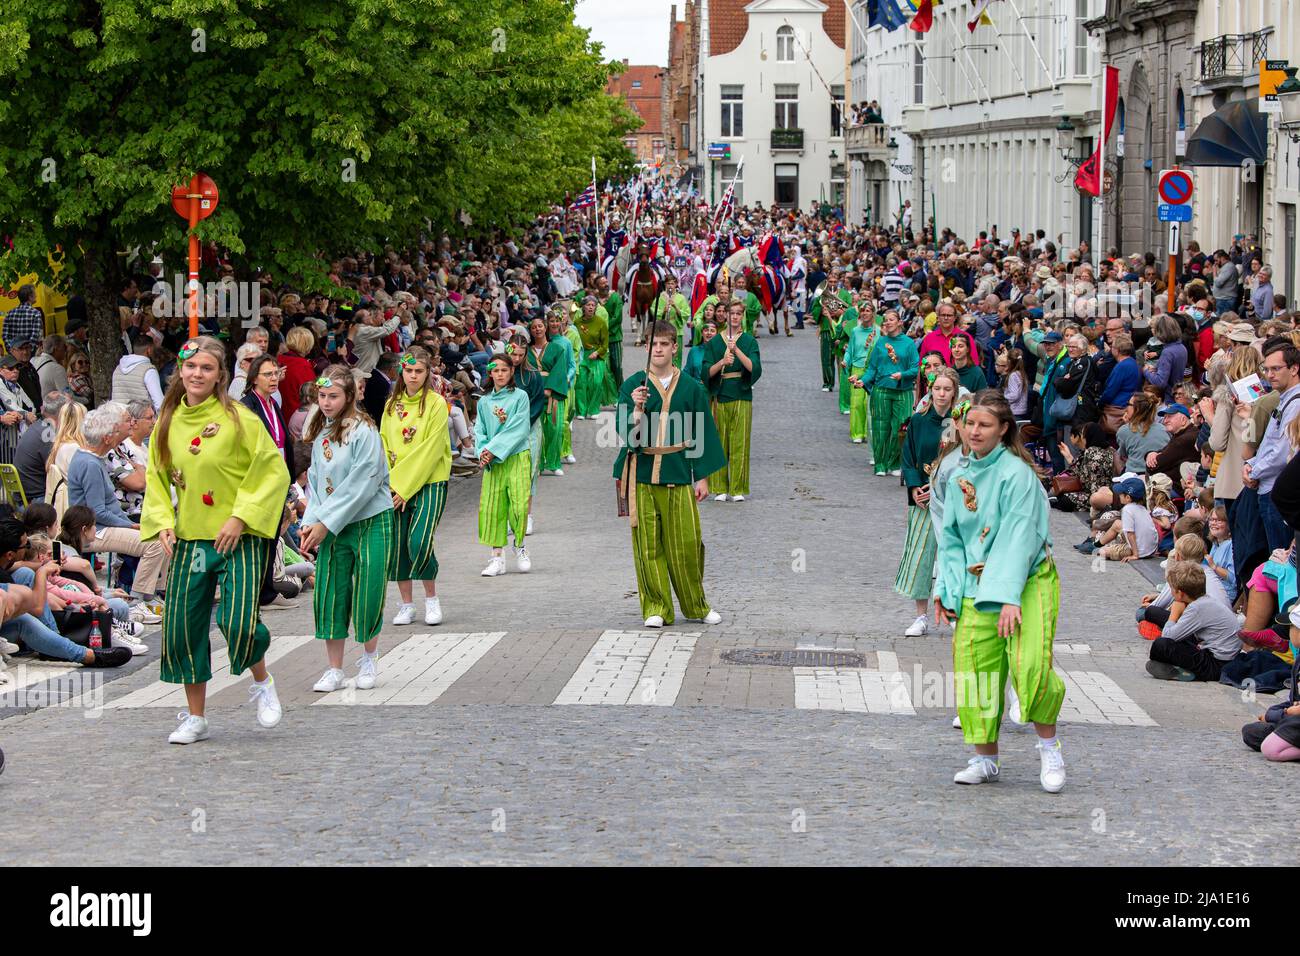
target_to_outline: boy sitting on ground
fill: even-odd
[[[1148,640],[1153,640],[1161,635],[1163,629],[1171,618],[1175,618],[1185,610],[1185,605],[1175,600],[1167,580],[1160,592],[1144,595],[1137,616],[1139,634]],[[1201,566],[1207,557],[1204,540],[1194,533],[1187,533],[1177,538],[1169,563],[1182,561]],[[1231,609],[1231,603],[1219,576],[1210,573],[1206,578],[1205,595]]]
[[[1115,481],[1112,488],[1121,506],[1121,514],[1095,540],[1101,554],[1106,560],[1127,562],[1149,557],[1156,552],[1158,541],[1158,531],[1150,513],[1146,508],[1145,485],[1139,477],[1130,477]]]
[[[1206,574],[1203,568],[1190,562],[1170,560],[1165,576],[1174,602],[1183,605],[1183,610],[1176,614],[1172,609],[1161,636],[1153,640],[1146,670],[1157,679],[1166,680],[1218,682],[1223,665],[1241,653],[1242,644],[1238,634],[1238,620],[1230,608],[1220,601],[1206,596]]]

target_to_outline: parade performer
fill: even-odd
[[[549,338],[550,328],[559,329],[559,321],[536,318],[530,325],[532,344],[528,354],[528,366],[542,376],[545,388],[546,406],[542,420],[543,450],[542,474],[562,476],[563,440],[569,390],[569,354],[562,337]]]
[[[706,344],[717,335],[717,328],[711,318],[704,324],[702,334],[698,344],[691,349],[687,356],[684,369],[685,373],[698,381],[707,388],[707,376],[704,361],[706,354]]]
[[[570,362],[569,381],[569,393],[570,399],[566,404],[566,418],[562,440],[563,462],[572,465],[576,460],[572,453],[572,423],[576,415],[577,402],[576,383],[579,358],[582,354],[582,339],[572,320],[574,304],[570,302],[563,304],[559,310],[559,324],[562,340],[567,342]]]
[[[311,445],[311,462],[308,471],[308,502],[301,520],[301,550],[317,552],[313,606],[316,638],[326,642],[327,668],[312,690],[328,694],[344,685],[343,659],[350,619],[355,640],[363,645],[355,687],[359,690],[373,689],[377,681],[378,645],[388,580],[387,571],[394,534],[394,506],[384,442],[374,424],[356,402],[356,380],[347,365],[330,365],[315,380],[317,407],[305,425],[302,439]],[[430,399],[446,406],[437,395]]]
[[[786,270],[789,288],[787,305],[794,309],[796,317],[795,329],[805,329],[805,315],[807,311],[807,291],[806,287],[807,271],[807,265],[801,245],[793,244],[793,253],[787,265]]]
[[[936,622],[955,622],[953,641],[958,714],[965,741],[976,747],[976,756],[954,778],[955,783],[976,784],[996,781],[1000,776],[997,744],[1004,708],[1004,688],[1009,673],[1024,717],[1033,722],[1039,738],[1040,782],[1044,790],[1055,793],[1064,788],[1065,768],[1055,728],[1066,687],[1052,666],[1052,649],[1060,603],[1059,577],[1052,558],[1047,497],[1021,441],[1013,414],[1004,397],[993,389],[976,394],[966,415],[966,432],[972,454],[964,470],[949,477],[939,547],[939,573],[935,593]]]
[[[580,358],[577,371],[575,394],[575,417],[579,419],[597,418],[606,398],[608,367],[606,361],[606,355],[609,348],[608,324],[595,296],[589,295],[584,298],[576,329],[580,344]]]
[[[479,398],[475,426],[475,446],[479,451],[480,466],[483,470],[478,522],[478,540],[492,549],[492,557],[481,576],[497,576],[507,573],[503,552],[510,530],[516,542],[514,550],[517,570],[525,574],[531,570],[531,560],[525,545],[531,467],[529,459],[529,402],[527,394],[514,384],[514,365],[504,358],[493,358],[487,366],[493,389]]]
[[[845,311],[842,320],[849,332],[844,357],[844,368],[851,384],[855,384],[865,373],[872,348],[877,338],[877,331],[873,313],[868,306],[859,314],[855,307]],[[850,394],[850,438],[855,443],[862,443],[867,438],[869,426],[868,395],[865,389],[854,388]]]
[[[704,555],[697,504],[709,493],[708,473],[725,468],[725,459],[705,388],[672,365],[677,336],[671,324],[659,321],[653,326],[649,369],[629,376],[620,393],[617,420],[622,445],[613,468],[621,499],[625,499],[632,533],[634,561],[641,611],[646,627],[657,628],[674,622],[673,592],[685,618],[717,625],[722,617],[708,605],[703,588]]]
[[[609,342],[608,361],[610,373],[609,380],[613,396],[609,402],[615,401],[623,381],[622,358],[624,299],[614,287],[602,275],[597,282],[597,289],[606,313],[609,330]]]
[[[420,346],[411,346],[399,360],[400,375],[385,406],[379,429],[387,458],[392,503],[396,511],[389,564],[389,577],[398,584],[400,603],[392,622],[396,625],[409,625],[414,618],[413,581],[421,580],[425,595],[425,624],[438,625],[444,618],[435,586],[439,568],[435,546],[435,533],[445,508],[451,469],[448,402],[434,390],[431,374],[433,356]]]
[[[528,513],[525,532],[527,536],[533,533],[534,523],[534,506],[537,496],[537,488],[541,465],[543,441],[542,420],[547,404],[544,381],[540,373],[526,366],[531,338],[522,327],[516,327],[504,348],[505,357],[515,366],[515,384],[528,395],[530,427],[529,436],[530,470],[531,475]]]
[[[854,323],[848,312],[853,307],[851,298],[843,309],[839,309],[832,303],[828,303],[829,307],[835,315],[833,322],[832,348],[836,357],[836,362],[839,369],[839,382],[838,403],[841,414],[851,415],[851,398],[853,386],[849,379],[849,374],[844,357],[847,348],[849,335]]]
[[[259,617],[258,599],[268,550],[280,527],[290,480],[283,456],[255,414],[228,396],[225,346],[215,338],[201,336],[186,343],[178,352],[179,367],[165,395],[150,445],[141,522],[141,540],[158,539],[171,560],[166,591],[160,676],[164,682],[184,684],[189,711],[168,741],[186,745],[210,736],[205,711],[207,681],[211,678],[209,632],[215,588],[221,588],[215,623],[227,642],[230,674],[237,675],[251,669],[259,725],[270,728],[280,722],[282,709],[264,658],[271,637]]]
[[[898,311],[891,309],[885,312],[881,333],[871,352],[866,371],[855,387],[866,389],[871,396],[871,437],[875,474],[901,476],[900,457],[900,429],[911,413],[913,384],[919,369],[919,358],[914,341],[903,333]]]
[[[750,492],[749,479],[753,386],[760,378],[762,370],[759,347],[755,338],[743,330],[745,305],[734,299],[730,304],[727,328],[708,342],[702,362],[706,369],[715,422],[726,460],[722,467],[709,476],[709,488],[716,496],[714,501],[743,501]]]
[[[926,411],[913,414],[908,423],[902,451],[903,477],[908,493],[908,530],[902,558],[896,576],[894,588],[896,592],[912,598],[916,605],[917,617],[904,632],[905,636],[921,636],[928,632],[929,599],[932,594],[937,537],[929,512],[932,471],[940,452],[941,442],[960,384],[957,374],[946,367],[937,373],[930,387],[931,401]]]
[[[744,310],[744,330],[748,335],[753,335],[763,310],[762,301],[759,294],[761,287],[762,278],[760,272],[756,269],[746,273],[744,286],[746,290],[743,298]]]
[[[686,325],[691,315],[689,305],[684,295],[678,291],[678,284],[676,275],[669,274],[665,279],[664,290],[655,298],[651,313],[652,318],[656,321],[666,321],[671,323],[677,332],[677,344],[674,365],[680,368],[682,363]]]
[[[815,293],[810,311],[813,319],[817,323],[823,383],[822,390],[828,393],[836,387],[836,372],[840,360],[834,348],[837,320],[831,317],[826,306],[832,298],[837,299],[846,306],[852,303],[836,288],[838,281],[828,278]]]

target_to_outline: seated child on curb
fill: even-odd
[[[1211,545],[1206,564],[1220,581],[1230,601],[1235,602],[1238,594],[1230,528],[1226,511],[1223,506],[1215,506],[1209,513],[1209,532]]]
[[[80,609],[111,611],[114,620],[120,622],[129,621],[129,606],[126,600],[119,598],[103,598],[83,582],[65,576],[61,573],[47,576],[47,598],[50,591],[58,591],[54,604],[70,605]],[[28,557],[39,567],[52,560],[52,541],[46,534],[40,533],[28,536]],[[132,633],[137,633],[144,628],[133,628]]]
[[[1096,540],[1100,553],[1106,560],[1127,562],[1152,556],[1157,550],[1158,532],[1151,515],[1146,508],[1145,486],[1140,478],[1130,477],[1115,482],[1112,487],[1121,506],[1121,514]]]
[[[1171,498],[1172,487],[1167,476],[1161,473],[1154,473],[1147,476],[1147,506],[1158,535],[1157,551],[1161,554],[1167,554],[1171,549],[1175,540],[1174,523],[1178,518],[1177,509]]]
[[[1181,615],[1186,606],[1174,600],[1170,584],[1166,583],[1158,593],[1152,593],[1142,596],[1142,606],[1137,610],[1138,631],[1145,639],[1152,640],[1159,636],[1171,617]],[[1200,566],[1207,556],[1203,539],[1198,535],[1190,533],[1178,537],[1169,562],[1184,561]],[[1231,609],[1231,602],[1216,574],[1206,574],[1206,595]]]
[[[1206,596],[1206,574],[1204,568],[1190,562],[1170,560],[1165,576],[1174,601],[1185,606],[1181,613],[1171,612],[1161,635],[1152,642],[1147,670],[1155,679],[1217,682],[1225,663],[1235,658],[1242,650],[1236,615],[1222,602]]]
[[[1297,699],[1297,687],[1300,680],[1300,661],[1292,663],[1291,688],[1286,701],[1274,704],[1254,722],[1242,728],[1243,741],[1252,749],[1261,752],[1269,761],[1300,761],[1300,703]],[[1294,625],[1291,630],[1294,640],[1296,629]]]

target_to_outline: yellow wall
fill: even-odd
[[[36,292],[35,305],[43,311],[46,319],[46,334],[63,333],[67,320],[66,308],[68,297],[45,285],[39,283],[36,276],[32,274],[21,278],[7,287],[0,284],[0,331],[3,327],[3,315],[18,305],[17,291],[24,284],[33,284]]]

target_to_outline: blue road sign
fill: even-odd
[[[1190,222],[1192,218],[1192,208],[1190,204],[1171,205],[1166,203],[1159,203],[1158,208],[1158,221],[1165,222]]]

